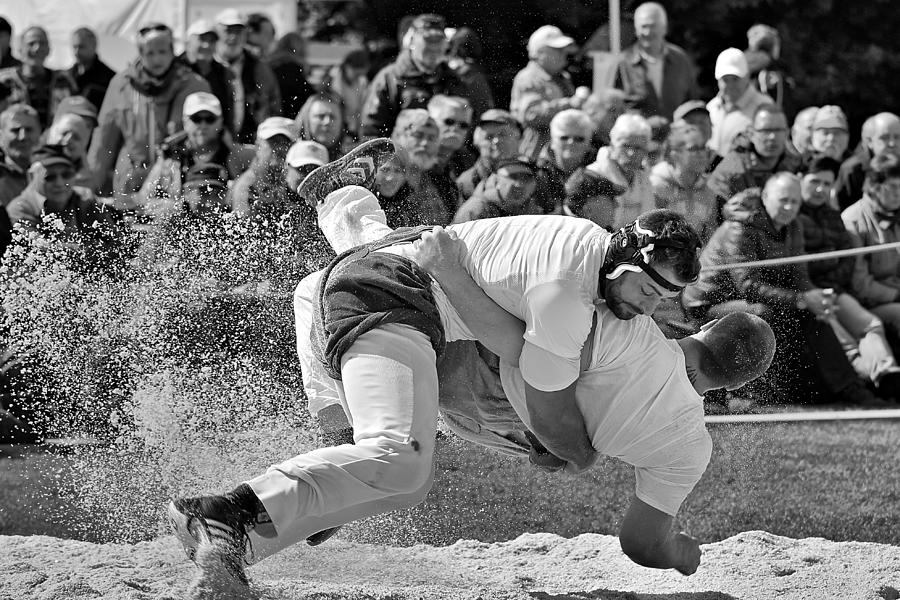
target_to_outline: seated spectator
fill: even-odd
[[[22,54],[22,64],[0,70],[0,81],[11,89],[10,103],[24,103],[30,105],[38,112],[40,127],[45,129],[52,120],[55,109],[62,99],[75,93],[77,86],[66,71],[58,71],[47,68],[44,64],[50,52],[49,37],[42,27],[32,26],[23,32],[21,40]]]
[[[230,207],[227,201],[227,186],[230,179],[230,175],[225,167],[217,163],[212,162],[208,163],[196,163],[189,170],[185,176],[183,188],[183,203],[185,212],[203,218],[209,215],[219,215],[228,211]]]
[[[743,52],[735,48],[729,48],[719,54],[715,67],[715,77],[718,83],[719,94],[707,103],[712,126],[712,133],[709,145],[719,156],[725,156],[732,148],[735,138],[750,126],[759,107],[766,104],[774,104],[774,100],[769,96],[757,90],[750,82],[748,64]]]
[[[457,223],[480,219],[529,214],[545,214],[535,197],[536,186],[535,165],[522,160],[513,160],[500,165],[495,172],[477,186],[473,195],[460,206],[452,222]]]
[[[220,12],[215,19],[218,37],[216,57],[230,69],[233,75],[234,97],[233,117],[234,121],[230,130],[234,132],[236,141],[243,143],[253,143],[259,125],[269,117],[281,115],[281,96],[277,78],[268,65],[246,48],[248,32],[246,18],[237,9],[229,8]]]
[[[657,115],[646,118],[651,128],[651,136],[647,151],[647,155],[644,161],[644,167],[649,170],[653,168],[662,158],[663,147],[668,137],[671,127],[669,120],[664,117]]]
[[[74,115],[79,117],[83,120],[91,136],[98,123],[98,108],[82,96],[68,96],[61,101],[57,108],[54,118],[55,121],[66,115]]]
[[[609,133],[617,118],[626,112],[625,95],[623,91],[613,88],[608,88],[599,93],[592,93],[583,104],[581,109],[590,117],[593,124],[594,132],[591,141],[591,145],[596,148],[608,146],[610,142]]]
[[[563,212],[567,193],[567,182],[592,162],[595,156],[594,149],[590,144],[592,121],[582,110],[568,109],[558,112],[552,119],[550,125],[550,141],[542,150],[537,161],[537,199],[545,213],[550,214]]]
[[[345,129],[352,140],[357,141],[361,139],[361,116],[369,81],[367,74],[371,66],[368,52],[364,49],[357,49],[348,53],[340,64],[332,67],[324,81],[325,88],[340,97],[345,110]]]
[[[797,154],[803,156],[811,153],[812,127],[819,107],[811,106],[803,109],[798,112],[794,119],[790,134],[790,142]]]
[[[178,58],[189,66],[198,74],[206,80],[210,88],[210,92],[218,99],[222,108],[222,116],[225,129],[231,132],[234,122],[233,115],[235,99],[234,95],[235,91],[234,74],[226,65],[216,60],[215,55],[216,48],[219,37],[216,27],[212,22],[204,19],[199,19],[191,24],[187,31],[187,39],[185,45],[185,50]]]
[[[456,184],[463,199],[468,199],[474,192],[477,185],[495,171],[497,166],[502,163],[516,158],[521,141],[522,129],[518,121],[507,111],[500,109],[490,109],[481,115],[473,135],[473,141],[479,155],[473,166],[465,171],[457,177]]]
[[[327,149],[317,142],[306,140],[297,140],[290,148],[286,156],[286,168],[285,178],[289,189],[296,191],[300,184],[306,176],[318,167],[330,162]]]
[[[405,169],[405,185],[408,189],[405,193],[396,195],[382,206],[388,216],[388,224],[392,227],[428,225],[447,225],[459,206],[459,195],[454,182],[445,175],[434,170],[436,164],[439,141],[439,128],[426,109],[405,109],[397,118],[392,138],[398,153],[402,158]]]
[[[429,114],[438,125],[439,131],[438,160],[434,168],[441,171],[445,172],[447,176],[454,180],[466,170],[472,167],[475,162],[475,158],[471,151],[465,145],[472,127],[473,111],[466,98],[436,95],[429,102],[427,108]]]
[[[270,117],[261,123],[258,129],[256,141],[256,154],[249,169],[238,178],[231,189],[229,201],[233,212],[240,215],[274,217],[285,213],[297,202],[296,189],[288,189],[286,177],[286,159],[289,149],[298,138],[298,132],[294,120],[283,117]]]
[[[281,96],[281,114],[290,118],[297,117],[308,98],[314,95],[316,91],[308,81],[306,76],[305,61],[305,42],[302,36],[296,32],[289,32],[277,40],[271,52],[266,56],[265,61],[272,70],[278,82]]]
[[[830,320],[856,371],[863,378],[872,382],[881,397],[896,398],[900,390],[900,371],[887,339],[882,321],[857,301],[852,280],[858,257],[849,256],[845,258],[810,261],[808,265],[809,278],[815,287],[835,290],[835,319]],[[853,245],[851,234],[845,228],[838,210],[829,205],[832,190],[840,165],[838,161],[828,155],[814,155],[802,166],[801,193],[803,201],[798,218],[803,232],[804,250],[810,254],[850,249]]]
[[[296,125],[299,131],[300,139],[316,141],[326,147],[329,153],[329,161],[337,159],[344,154],[345,144],[345,134],[343,114],[343,107],[340,99],[336,94],[329,92],[318,92],[307,99],[296,116]]]
[[[827,105],[818,109],[812,124],[811,152],[815,154],[822,154],[840,161],[845,160],[849,141],[849,131],[846,117],[840,107],[832,105]]]
[[[0,206],[6,207],[12,199],[21,194],[28,184],[27,171],[31,164],[32,152],[38,144],[41,131],[36,110],[29,105],[18,103],[10,106],[0,114],[0,151],[2,151],[2,162],[0,162]]]
[[[68,71],[68,75],[75,83],[74,95],[83,97],[95,107],[102,106],[106,92],[115,72],[98,57],[97,50],[97,36],[90,28],[80,27],[72,33],[72,46],[75,63]]]
[[[712,135],[712,124],[709,111],[703,101],[697,100],[692,100],[679,105],[675,110],[673,114],[673,122],[684,121],[685,123],[698,129],[705,139],[704,145],[707,145]]]
[[[477,33],[469,27],[461,27],[453,32],[450,38],[447,55],[448,65],[461,80],[469,92],[467,97],[472,108],[476,119],[485,112],[495,107],[494,96],[486,74],[481,64],[483,56],[483,47]]]
[[[127,197],[140,189],[155,159],[158,147],[182,120],[183,106],[186,97],[197,91],[210,92],[209,84],[189,67],[175,60],[172,31],[167,25],[150,23],[140,29],[138,40],[138,58],[115,76],[111,82],[98,118],[99,124],[92,139],[89,154],[89,166],[98,178],[96,186],[102,196],[113,195]]]
[[[862,127],[862,140],[857,151],[842,164],[835,192],[835,197],[841,210],[845,209],[863,197],[864,185],[867,170],[872,159],[881,157],[888,154],[900,155],[900,117],[893,113],[883,112],[871,117],[865,121]]]
[[[375,188],[374,192],[385,214],[387,224],[393,228],[405,225],[413,220],[406,214],[405,210],[413,208],[409,201],[412,191],[406,180],[406,167],[398,154],[380,165],[375,177]],[[403,225],[392,225],[392,223],[402,223]]]
[[[752,187],[761,188],[771,175],[779,171],[795,172],[800,165],[800,157],[792,153],[787,145],[787,120],[782,108],[773,104],[760,105],[753,117],[751,129],[744,135],[737,138],[732,150],[724,155],[723,159],[711,174],[708,184],[711,189],[723,203],[739,192]]]
[[[666,142],[663,161],[654,166],[650,173],[650,179],[657,208],[667,208],[684,216],[705,244],[718,226],[719,214],[716,198],[706,184],[706,171],[713,153],[705,145],[704,134],[699,129],[682,121],[675,123]]]
[[[513,81],[510,104],[510,111],[524,127],[521,154],[530,160],[535,160],[550,138],[550,123],[554,116],[562,110],[580,108],[589,95],[589,89],[579,90],[578,95],[567,70],[568,56],[574,49],[574,39],[563,34],[560,28],[546,24],[531,34],[528,43],[529,64],[518,72]]]
[[[841,215],[844,225],[854,238],[854,244],[865,246],[900,242],[900,159],[892,153],[882,153],[871,161],[864,183],[862,198],[843,211]],[[857,261],[853,279],[854,295],[864,306],[881,319],[887,330],[888,338],[895,352],[900,348],[900,253],[892,251],[867,253]]]
[[[796,218],[802,203],[799,178],[793,174],[781,172],[769,177],[761,194],[757,188],[748,189],[730,199],[723,212],[725,220],[702,250],[700,260],[703,267],[699,280],[685,289],[682,298],[688,314],[704,323],[733,312],[748,312],[763,317],[771,325],[777,340],[776,356],[767,375],[786,396],[796,402],[843,402],[878,405],[879,401],[856,375],[832,329],[826,321],[834,307],[829,296],[810,282],[806,262],[779,266],[713,270],[708,267],[804,254],[802,230]]]
[[[595,160],[566,183],[566,194],[568,205],[574,214],[591,220],[608,229],[617,229],[636,219],[639,215],[656,207],[648,172],[644,166],[651,135],[651,128],[646,119],[636,114],[629,113],[619,117],[611,131],[611,145],[600,149]]]
[[[141,189],[134,197],[134,204],[126,207],[142,210],[149,201],[151,213],[159,213],[162,209],[152,206],[157,203],[176,204],[181,201],[182,190],[187,174],[195,164],[215,163],[225,168],[228,175],[227,181],[234,181],[248,168],[253,159],[253,148],[231,142],[225,131],[222,108],[217,98],[209,92],[196,92],[185,98],[181,132],[169,137],[161,148],[160,154]]]
[[[90,142],[90,130],[84,118],[72,113],[57,115],[46,135],[46,143],[53,145],[60,145],[65,148],[66,154],[72,161],[76,171],[73,185],[91,188],[96,177],[88,168],[86,160],[87,149]]]

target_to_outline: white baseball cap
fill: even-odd
[[[534,53],[541,48],[548,47],[560,49],[565,48],[575,43],[574,39],[564,34],[558,27],[551,25],[546,25],[537,29],[530,37],[528,43],[528,51],[530,55]]]
[[[734,75],[741,78],[747,78],[749,74],[749,66],[743,51],[733,47],[725,50],[720,53],[716,61],[714,75],[717,80],[727,75]]]
[[[286,157],[286,162],[290,167],[298,168],[307,165],[312,165],[321,166],[327,163],[329,159],[327,149],[321,144],[315,141],[303,140],[299,140],[292,145],[289,150]]]
[[[285,117],[269,117],[262,122],[258,127],[257,132],[257,137],[267,140],[277,135],[283,135],[292,140],[296,140],[298,136],[298,128],[294,121]]]
[[[215,25],[210,21],[206,19],[200,19],[193,22],[187,30],[187,36],[198,35],[202,35],[208,33],[216,33]]]
[[[243,26],[247,25],[246,19],[240,11],[234,8],[229,8],[221,11],[216,17],[216,23],[225,26],[233,26],[238,25]]]
[[[222,110],[220,102],[214,95],[208,92],[196,92],[186,96],[183,107],[183,115],[189,117],[201,112],[207,111],[218,117],[222,117]]]

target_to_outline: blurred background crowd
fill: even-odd
[[[567,214],[587,218],[608,229],[620,228],[651,208],[666,207],[686,215],[704,239],[701,279],[654,316],[668,336],[682,336],[731,311],[751,311],[769,320],[778,336],[779,350],[769,376],[749,389],[708,398],[708,410],[736,410],[740,402],[808,402],[884,406],[900,401],[900,257],[896,250],[766,267],[725,265],[900,241],[900,118],[894,112],[889,27],[876,8],[825,2],[803,8],[775,3],[763,11],[752,2],[686,2],[670,9],[653,2],[623,4],[622,51],[610,54],[610,30],[597,4],[570,0],[540,9],[502,1],[481,10],[466,2],[426,14],[414,10],[411,2],[300,2],[296,29],[280,31],[271,15],[228,8],[175,32],[169,22],[145,22],[136,29],[134,58],[122,70],[109,67],[91,24],[74,24],[69,39],[74,63],[63,69],[49,68],[50,36],[36,23],[16,29],[0,17],[0,252],[11,243],[15,227],[40,232],[50,214],[84,246],[122,254],[121,233],[224,218],[277,219],[289,215],[314,229],[314,215],[299,202],[295,190],[306,174],[372,137],[390,137],[408,159],[388,161],[377,173],[375,191],[391,226],[435,225],[520,214]],[[309,50],[330,47],[327,60]]]

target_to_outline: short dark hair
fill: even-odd
[[[803,175],[825,171],[830,171],[837,177],[840,170],[841,163],[832,157],[824,154],[815,153],[805,158],[797,174]]]
[[[678,247],[662,246],[655,247],[651,254],[650,262],[651,266],[661,265],[672,269],[675,275],[683,282],[694,282],[700,273],[699,250],[702,244],[698,234],[683,215],[668,209],[655,209],[642,214],[638,219],[641,227],[652,231],[656,240],[669,242]]]
[[[900,159],[892,154],[888,153],[881,156],[874,157],[869,163],[866,171],[865,182],[866,185],[879,185],[892,178],[900,178]]]
[[[96,44],[97,40],[96,32],[87,27],[80,27],[73,31],[72,36],[74,38],[79,37],[87,38],[91,40]]]
[[[765,320],[756,315],[743,312],[737,312],[729,314],[714,322],[710,328],[698,335],[703,338],[700,369],[713,384],[722,387],[728,387],[753,380],[763,374],[771,364],[776,348],[776,340],[772,330]]]
[[[250,31],[257,34],[261,30],[263,23],[267,22],[274,27],[274,24],[271,18],[262,13],[254,12],[256,13],[250,13],[247,17],[247,26]]]

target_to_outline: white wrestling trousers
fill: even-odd
[[[250,533],[252,561],[257,561],[324,529],[385,512],[415,506],[425,498],[433,481],[433,459],[438,408],[438,383],[435,353],[427,336],[413,328],[393,323],[362,334],[341,359],[342,382],[330,380],[309,349],[309,325],[311,321],[311,291],[318,273],[302,281],[295,296],[295,307],[304,318],[297,321],[299,353],[304,374],[304,387],[327,406],[336,396],[353,426],[355,444],[314,450],[270,467],[266,473],[247,482],[261,501],[273,522],[276,535],[269,535],[271,527],[261,526]],[[363,242],[378,240],[390,231],[374,197],[365,188],[349,187],[330,194],[320,212],[320,226],[338,253]],[[357,209],[367,216],[361,219],[351,218]]]

